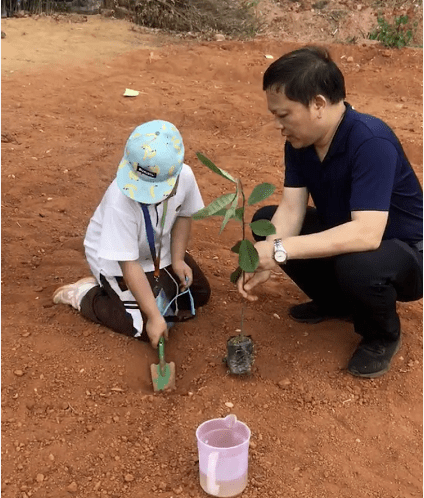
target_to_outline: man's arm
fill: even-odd
[[[388,212],[384,211],[356,211],[351,214],[352,220],[336,227],[317,233],[292,237],[283,238],[283,245],[288,255],[288,259],[306,259],[327,257],[347,253],[369,251],[377,249],[380,245],[387,224],[388,216]]]
[[[191,230],[192,218],[190,217],[178,217],[174,223],[171,233],[171,250],[172,266],[174,271],[180,279],[181,287],[181,291],[183,291],[190,286],[193,280],[192,270],[185,262],[184,260],[187,248]]]
[[[155,349],[162,335],[167,336],[167,325],[158,308],[151,288],[143,269],[137,261],[120,261],[119,263],[122,270],[123,276],[127,286],[135,298],[140,308],[147,316],[146,331],[150,339],[152,345]]]

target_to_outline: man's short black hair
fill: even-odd
[[[314,46],[307,46],[284,55],[270,65],[264,73],[263,82],[263,91],[269,90],[279,92],[284,92],[287,98],[309,106],[313,98],[320,94],[329,99],[331,104],[336,104],[345,98],[346,94],[343,74],[334,62],[326,48]]]

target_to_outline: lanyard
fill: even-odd
[[[168,199],[165,199],[163,206],[163,212],[161,220],[161,231],[159,245],[159,250],[156,256],[156,252],[154,236],[154,232],[148,207],[148,205],[140,203],[144,217],[148,242],[155,268],[154,275],[155,280],[158,281],[160,273],[160,256],[162,245],[163,232],[164,228],[168,205]],[[163,316],[167,312],[173,302],[179,297],[187,293],[189,297],[190,301],[191,312],[193,316],[196,314],[193,297],[189,288],[183,292],[178,294],[169,302],[164,311]],[[173,321],[179,321],[175,316]]]
[[[163,211],[161,221],[161,229],[159,243],[159,247],[158,254],[156,254],[155,240],[154,236],[154,232],[148,208],[148,205],[140,203],[143,213],[145,221],[146,230],[148,242],[154,265],[154,278],[158,280],[160,272],[160,256],[162,247],[162,243],[163,233],[166,217],[168,205],[168,199],[166,199],[163,204]]]

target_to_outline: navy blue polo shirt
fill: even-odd
[[[333,139],[327,155],[321,163],[313,145],[296,150],[288,141],[285,145],[285,187],[306,187],[311,195],[319,216],[325,228],[329,228],[351,221],[351,211],[389,211],[388,223],[382,239],[397,238],[411,244],[421,241],[423,222],[423,191],[418,179],[409,162],[398,139],[388,125],[379,119],[356,111],[346,102],[346,113]]]

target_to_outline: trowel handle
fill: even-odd
[[[160,372],[162,376],[164,376],[166,372],[166,366],[164,350],[164,339],[162,335],[158,343],[158,352],[159,360]]]

